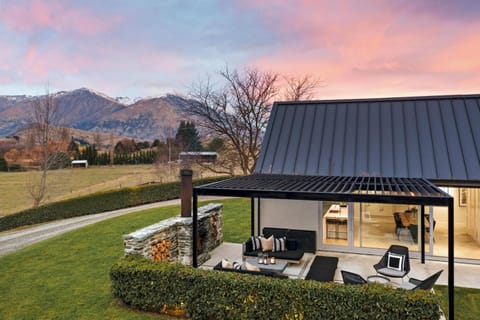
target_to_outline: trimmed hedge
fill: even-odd
[[[146,311],[163,313],[168,307],[183,309],[191,319],[351,319],[440,319],[439,298],[426,291],[410,291],[374,284],[354,286],[335,283],[324,283],[294,279],[278,279],[245,274],[191,268],[177,263],[155,262],[136,256],[132,256],[119,260],[111,269],[110,274],[113,296],[131,307]]]
[[[34,208],[27,209],[11,215],[0,218],[0,231],[7,230],[27,225],[31,225],[56,220],[98,213],[124,208],[155,202],[180,198],[181,181],[161,184],[152,184],[144,186],[131,187],[99,193],[47,204]],[[214,178],[202,179],[193,181],[194,186],[213,182],[225,179],[225,177],[216,177]]]

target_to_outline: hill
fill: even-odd
[[[141,140],[163,139],[174,134],[180,120],[184,118],[182,114],[182,108],[191,101],[175,95],[142,99],[130,103],[131,100],[125,97],[113,98],[88,88],[83,88],[70,91],[63,91],[52,94],[58,105],[64,121],[64,126],[87,131],[107,133],[112,133],[117,136],[125,136]],[[39,97],[33,96],[20,95],[16,96],[0,96],[0,137],[12,136],[30,122],[29,118],[32,102]]]

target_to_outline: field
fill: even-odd
[[[162,182],[173,181],[179,177],[179,165],[175,164],[158,166],[150,165],[98,166],[91,166],[87,168],[67,169],[49,171],[48,182],[48,192],[43,202],[46,203],[75,197],[101,191],[111,190],[119,188],[144,184],[152,182]],[[38,174],[38,172],[0,172],[0,216],[11,214],[31,207],[33,202],[27,190],[27,186]],[[195,167],[194,172],[194,178],[207,176],[209,174]]]
[[[167,218],[179,214],[179,205],[138,212],[105,221],[73,231],[57,237],[47,240],[0,258],[0,319],[169,319],[161,316],[142,313],[117,305],[110,292],[109,269],[123,254],[123,242],[122,235]],[[222,201],[224,205],[224,240],[231,242],[246,239],[249,234],[249,199],[229,199]]]

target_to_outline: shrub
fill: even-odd
[[[322,283],[311,280],[285,279],[277,279],[253,275],[210,270],[196,269],[179,264],[164,262],[153,262],[137,256],[132,256],[119,260],[111,269],[110,274],[113,296],[131,307],[145,311],[162,312],[168,307],[181,308],[193,319],[349,319],[440,319],[439,299],[428,291],[409,291],[376,284],[353,286],[334,283]]]
[[[62,219],[98,213],[155,202],[169,200],[179,198],[181,182],[172,182],[161,184],[149,184],[151,185],[124,188],[116,190],[98,193],[67,200],[46,204],[36,208],[27,209],[11,215],[0,218],[0,231],[8,230],[22,226],[29,225]],[[198,180],[193,182],[194,185],[199,185],[225,179],[225,176]]]

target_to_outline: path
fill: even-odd
[[[38,225],[24,229],[15,231],[6,231],[0,233],[0,257],[17,250],[43,240],[59,235],[78,228],[99,222],[104,220],[134,212],[148,209],[180,204],[180,199],[159,202],[128,208],[96,214],[83,216],[50,222]]]

